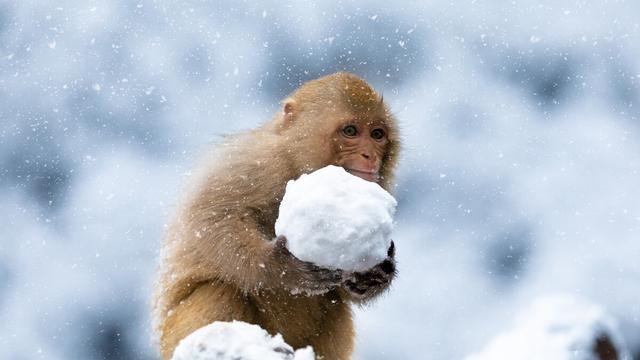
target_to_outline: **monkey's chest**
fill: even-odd
[[[295,296],[285,293],[268,293],[255,298],[257,309],[258,321],[262,327],[272,334],[280,333],[289,344],[295,347],[303,347],[314,343],[316,339],[331,332],[336,326],[352,328],[351,312],[348,304],[344,303],[334,292],[318,296]]]

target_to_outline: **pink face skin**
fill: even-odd
[[[339,144],[338,164],[354,175],[369,181],[377,182],[379,179],[379,174],[388,141],[387,129],[381,121],[372,121],[366,122],[355,119],[344,122],[337,130],[337,140]]]

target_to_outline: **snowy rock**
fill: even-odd
[[[294,351],[292,347],[285,342],[280,334],[272,336],[259,326],[238,321],[231,322],[214,322],[195,331],[180,342],[173,354],[172,360],[315,360],[313,348],[308,347]]]
[[[585,300],[566,295],[558,295],[539,299],[528,309],[521,314],[515,327],[510,331],[498,336],[480,353],[467,357],[466,360],[511,360],[515,359],[524,360],[530,359],[567,360],[631,359],[614,320],[606,314],[602,307]]]
[[[289,250],[301,260],[312,262],[322,267],[358,271],[367,270],[384,260],[391,242],[391,233],[393,226],[393,217],[397,203],[391,195],[376,183],[370,182],[350,174],[340,167],[328,166],[312,173],[303,175],[299,179],[288,182],[285,194],[279,209],[279,216],[275,225],[276,235],[286,235]]]

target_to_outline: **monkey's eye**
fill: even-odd
[[[382,129],[378,128],[371,130],[371,137],[376,140],[381,140],[385,135],[385,131]]]
[[[342,133],[346,136],[348,137],[352,137],[356,136],[358,132],[357,128],[353,125],[347,125],[342,129]]]

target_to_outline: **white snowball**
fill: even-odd
[[[312,262],[324,268],[336,268],[352,271],[363,271],[371,268],[385,259],[391,242],[391,233],[393,226],[393,217],[397,203],[391,195],[376,183],[370,182],[350,174],[340,167],[328,166],[310,174],[302,175],[299,179],[287,182],[285,195],[280,205],[278,218],[275,225],[276,235],[286,235],[289,250],[300,260]]]
[[[175,349],[172,360],[314,360],[315,356],[311,346],[294,352],[291,346],[285,343],[281,335],[272,336],[259,326],[238,321],[231,322],[214,322],[195,331],[183,339]]]

